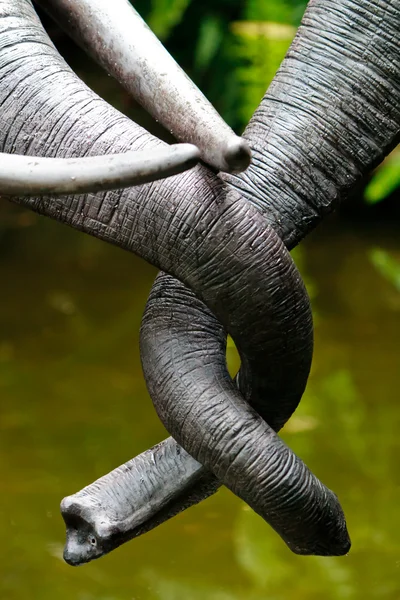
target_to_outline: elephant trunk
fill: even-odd
[[[67,539],[63,557],[69,564],[76,566],[102,556],[131,539],[148,531],[187,507],[199,501],[218,489],[220,483],[193,458],[182,449],[172,437],[164,442],[153,447],[75,494],[64,499],[61,504],[61,509],[67,528]]]
[[[307,381],[312,351],[312,320],[307,295],[290,258],[276,234],[269,228],[258,211],[204,167],[197,167],[184,175],[121,192],[111,192],[94,196],[67,196],[57,199],[46,197],[20,200],[25,206],[134,252],[182,280],[207,304],[234,339],[244,362],[243,380],[250,382],[248,400],[255,403],[263,416],[272,420],[281,406],[280,423],[284,422],[296,407]],[[0,150],[12,153],[63,157],[96,155],[157,148],[162,144],[98,98],[70,71],[45,34],[28,0],[5,1],[0,8],[0,104],[4,123],[0,133]],[[193,392],[196,396],[207,384],[207,373],[199,369]],[[333,511],[336,530],[344,528],[342,514],[335,504]],[[187,313],[197,317],[188,299],[190,294],[185,299]],[[327,493],[319,498],[328,505],[332,504],[333,497]],[[275,439],[267,427],[263,434],[267,443]],[[199,356],[203,355],[207,367],[207,354],[200,348]],[[332,519],[332,511],[326,511],[323,516]],[[269,512],[260,507],[260,512],[268,518]],[[295,461],[289,450],[288,461]],[[10,33],[16,37],[10,45]],[[245,404],[239,410],[248,411]]]
[[[141,332],[141,350],[145,377],[158,414],[167,429],[182,446],[231,490],[244,500],[278,532],[291,549],[298,554],[341,555],[349,551],[350,543],[342,510],[336,496],[321,483],[279,438],[265,420],[250,407],[236,388],[227,371],[224,350],[224,339],[218,339],[210,317],[204,321],[203,304],[191,297],[192,314],[187,313],[186,289],[161,273],[154,284],[143,318]],[[198,354],[197,348],[204,348],[204,354]],[[276,283],[270,278],[271,291]],[[286,277],[288,289],[293,283]],[[173,315],[173,322],[167,317]]]
[[[348,196],[364,176],[381,161],[400,140],[400,0],[383,1],[367,0],[310,0],[295,38],[279,70],[244,133],[252,150],[253,162],[245,173],[235,176],[223,175],[241,194],[258,207],[289,248],[293,247],[344,199]]]
[[[245,132],[253,153],[253,161],[246,173],[236,176],[226,175],[222,177],[261,211],[289,248],[293,247],[351,192],[359,180],[385,156],[399,141],[400,123],[399,47],[400,5],[398,0],[377,3],[370,0],[311,0],[296,38],[273,82]],[[242,374],[239,382],[247,396],[250,388]],[[172,329],[175,315],[171,312],[169,316]],[[194,298],[187,297],[188,304],[194,302]]]

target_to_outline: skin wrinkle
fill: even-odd
[[[36,94],[29,94],[29,87],[27,88],[25,84],[24,89],[24,93],[21,94],[19,99],[21,103],[27,106],[28,102],[34,102],[36,97],[41,93],[41,90],[36,90]],[[20,137],[21,133],[24,129],[25,122],[21,119],[19,128],[15,130],[14,141],[14,145],[17,146],[18,144],[18,138]],[[46,84],[46,80],[50,78],[55,74],[52,73],[42,74],[42,80],[45,86]],[[27,78],[22,80],[23,83],[26,83]],[[7,143],[7,137],[4,142]]]
[[[33,117],[34,117],[36,110],[33,105],[31,113],[29,111],[29,104],[21,102],[21,99],[20,102],[28,113],[27,119],[20,119],[21,123],[21,126],[25,128],[24,130],[29,132],[29,124],[32,120],[32,128],[35,133],[36,134],[31,136],[31,142],[30,147],[43,137],[40,134],[40,129],[36,132],[33,125],[34,121]],[[61,114],[52,125],[50,131],[49,130],[45,133],[54,136],[54,132],[58,132],[58,128],[64,124],[68,116],[61,112]],[[57,146],[53,143],[49,145],[55,150],[48,155],[51,156],[55,156],[59,155],[60,146],[59,141]],[[86,97],[86,100],[82,99],[83,104],[80,108],[80,110],[87,107],[94,99],[89,99],[89,102]],[[74,98],[74,94],[68,93],[68,102],[71,102],[71,97]],[[14,108],[15,99],[9,98],[13,108]],[[5,137],[4,144],[8,144],[8,137]],[[76,99],[76,106],[79,107],[80,102]],[[18,139],[17,135],[13,143],[15,144]],[[43,90],[39,90],[40,93],[43,93]],[[30,73],[32,70],[30,67],[29,69]],[[46,117],[50,117],[50,113]]]
[[[115,219],[117,221],[116,225],[118,225],[120,215],[118,212],[120,205],[120,197],[116,192],[112,191],[103,195],[102,202],[100,202],[100,207],[98,211],[99,219],[102,223],[112,225]],[[93,148],[96,148],[96,144],[101,144],[102,138],[108,135],[114,124],[119,124],[120,118],[121,117],[117,116],[114,123],[111,126],[108,122],[103,129],[95,138],[91,138],[92,146],[91,148],[86,150],[85,156],[90,156],[93,152]]]
[[[82,148],[82,156],[89,156],[93,154],[93,150],[98,146],[101,147],[101,139],[111,131],[115,123],[119,121],[119,115],[113,115],[109,121],[103,118],[102,122],[97,122],[95,128],[97,129],[96,133],[92,133],[90,138],[91,144],[91,148]],[[75,127],[71,129],[71,125],[67,120],[64,134],[61,138],[59,146],[56,149],[56,154],[60,155],[64,149],[68,149],[74,138],[77,133],[79,134],[79,118],[76,118]],[[90,107],[91,103],[88,103],[87,107]],[[88,114],[90,114],[91,110],[88,110]],[[95,98],[92,102],[96,102]],[[82,117],[82,110],[81,115]]]
[[[1,102],[1,106],[4,106],[8,101],[14,102],[16,101],[17,93],[18,88],[30,78],[37,75],[33,72],[32,74],[32,69],[27,69],[27,73],[20,79],[18,81],[14,88],[12,88]],[[7,144],[10,131],[8,131],[5,136],[4,143]],[[21,103],[21,93],[18,98]],[[23,120],[21,119],[21,120],[23,124]],[[21,68],[22,70],[22,65]],[[25,89],[27,88],[22,88]]]
[[[268,493],[273,497],[275,496],[275,501],[280,505],[286,504],[286,509],[292,505],[296,505],[298,496],[301,496],[301,491],[297,494],[293,492],[293,477],[297,476],[304,488],[309,489],[304,485],[304,481],[309,484],[307,477],[300,477],[295,468],[295,455],[291,455],[285,463],[281,456],[271,455],[271,462],[277,459],[280,464],[272,469],[268,463],[264,459],[262,471],[265,475],[258,478],[259,484],[255,492],[255,499],[257,503],[263,500],[258,497],[262,492],[262,490],[268,489]],[[278,486],[279,490],[277,496],[274,492]],[[287,503],[286,499],[291,498],[291,504]]]
[[[50,131],[46,131],[45,123],[47,122],[47,119],[51,120],[52,114],[56,109],[54,106],[50,106],[50,109],[48,113],[44,113],[44,122],[42,128],[37,129],[36,136],[40,138],[45,132],[49,134],[49,139],[54,136],[57,130],[61,125],[64,119],[66,118],[62,111],[59,117],[55,119],[53,123]],[[68,95],[69,99],[72,97],[77,106],[82,102],[82,106],[81,109],[85,108],[91,104],[93,100],[85,98],[80,101],[80,99],[75,97],[80,95],[78,90],[72,90],[72,92],[66,91],[66,96]],[[26,153],[30,153],[32,148],[33,138],[32,138],[26,149]],[[56,156],[56,152],[52,155]],[[61,103],[62,106],[62,100]]]
[[[163,234],[159,236],[161,246],[165,246],[167,243],[165,238],[173,233],[176,240],[179,240],[182,235],[182,231],[185,230],[187,234],[197,235],[195,232],[194,228],[191,224],[192,218],[189,218],[192,211],[190,205],[188,205],[182,210],[180,205],[171,212],[171,213],[168,219],[166,219],[164,223]],[[178,245],[173,241],[169,250],[173,262],[183,269],[183,273],[185,273],[185,260],[188,255],[186,254],[183,256],[178,249]],[[189,249],[189,258],[197,262],[197,256],[199,251],[196,244],[191,252]],[[172,199],[174,196],[174,191],[172,187],[167,192]],[[220,213],[214,218],[217,220],[224,215]],[[176,253],[170,252],[172,251],[176,248]],[[184,203],[183,198],[181,202],[182,206]]]
[[[15,69],[15,63],[21,63],[22,59],[19,57],[17,57],[17,58],[9,60],[7,63],[7,67],[10,67],[10,72],[14,74],[17,69]],[[0,68],[2,68],[1,65],[0,63]]]
[[[79,123],[80,119],[76,117],[75,122],[71,128],[71,123],[66,119],[63,123],[59,135],[59,141],[58,146],[55,146],[55,152],[57,156],[62,155],[68,155],[69,149],[77,134],[79,135]],[[96,141],[98,141],[104,133],[108,132],[107,128],[103,125],[104,121],[96,122],[96,124],[90,138],[91,144],[90,150],[84,148],[84,144],[79,150],[79,153],[87,156],[92,154],[93,148],[96,148]],[[99,219],[100,221],[101,208],[103,203],[100,202]],[[80,114],[81,119],[85,113],[81,109]],[[89,107],[88,114],[92,113],[89,102],[88,107]],[[102,220],[103,225],[105,224]]]
[[[318,108],[315,94],[312,97],[312,104],[310,101],[310,109],[305,105],[298,104],[295,100],[287,105],[295,110],[300,110],[306,115],[310,117],[317,114],[321,117],[321,121],[324,117],[324,107]],[[337,122],[325,115],[325,120],[326,124],[321,124],[320,134],[322,139],[324,139],[324,134],[328,134],[331,129],[335,127],[336,123]],[[364,144],[366,152],[363,157],[365,163],[365,157],[370,155],[370,149],[372,145],[377,150],[379,145],[371,140],[367,140],[369,145],[365,145],[367,143],[362,138],[360,141],[361,150],[364,150]],[[347,149],[344,146],[340,147],[344,165],[348,166],[348,160],[353,160],[357,158],[353,153],[348,153]],[[348,132],[354,134],[354,140],[359,140],[359,130],[353,123],[349,123]],[[340,138],[338,137],[330,139],[326,137],[324,141],[331,144],[334,142],[336,146],[340,145]],[[271,147],[273,147],[277,153],[280,151],[279,145],[273,145],[273,140],[271,140]],[[341,110],[346,114],[346,106],[344,105]],[[363,127],[366,128],[368,121],[363,122]],[[370,113],[375,117],[376,110],[372,113],[372,108]],[[286,132],[290,137],[290,129]],[[275,99],[271,98],[272,103],[277,100]],[[369,133],[373,133],[372,128]],[[358,162],[362,164],[362,160]],[[328,164],[326,168],[330,168]],[[261,127],[259,120],[258,123]]]
[[[237,476],[235,472],[237,468],[241,471],[241,465],[244,453],[247,458],[247,470],[251,471],[256,463],[261,459],[255,452],[249,457],[247,450],[247,441],[243,434],[245,433],[253,438],[257,438],[258,426],[254,425],[251,427],[247,427],[244,423],[240,425],[239,430],[233,430],[232,437],[229,444],[225,447],[221,447],[221,457],[223,452],[229,453],[231,459],[226,471],[223,476],[223,479],[230,479]],[[268,465],[263,461],[264,468],[268,471]],[[263,439],[262,431],[259,438]],[[263,489],[264,486],[261,484],[259,489]],[[282,475],[281,470],[278,476]]]
[[[328,172],[329,166],[313,171],[310,170],[307,174],[301,171],[302,161],[295,158],[290,155],[285,155],[280,148],[279,140],[277,137],[276,141],[271,137],[268,146],[270,150],[274,150],[276,157],[280,156],[284,159],[292,161],[290,165],[287,163],[287,168],[288,172],[293,171],[296,175],[287,182],[288,187],[290,185],[294,191],[301,191],[304,186],[304,178],[306,174],[311,183],[318,172],[322,175],[330,173]],[[320,144],[327,144],[330,152],[336,148],[336,140],[329,141],[329,140],[320,139]],[[317,140],[309,150],[308,157],[312,159],[318,156],[318,153],[312,151],[317,149]],[[286,136],[288,141],[294,146],[296,146],[297,139],[289,134]],[[259,154],[260,158],[258,160],[260,163],[263,155]],[[346,164],[347,168],[350,166],[347,161],[342,164]],[[338,175],[337,169],[332,175]],[[306,202],[306,196],[303,192],[303,197]],[[322,136],[323,134],[323,127],[322,129]],[[293,186],[297,183],[296,187]]]
[[[300,172],[300,162],[296,163],[290,155],[285,155],[284,152],[278,149],[279,140],[277,140],[276,153],[277,162],[285,163],[285,173],[294,173],[293,177],[290,177],[290,182],[284,173],[283,177],[286,184],[286,188],[289,193],[292,192],[291,196],[293,203],[293,205],[296,204],[296,198],[301,198],[306,203],[311,205],[316,208],[318,204],[317,202],[313,203],[309,200],[305,192],[301,191],[304,189],[305,181],[309,178],[305,172]],[[259,192],[258,183],[249,177],[249,180],[246,191],[246,197],[251,189],[256,197]],[[254,159],[253,163],[255,166],[264,160],[264,154],[254,149],[253,152]],[[287,204],[279,215],[281,219],[287,214],[290,214],[292,205],[288,198]],[[268,150],[274,149],[273,138]],[[278,183],[280,180],[278,176],[274,179]],[[277,160],[280,155],[283,160],[279,161]]]

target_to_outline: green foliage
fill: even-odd
[[[142,0],[138,0],[134,4],[152,29],[163,42],[190,76],[199,86],[229,124],[238,132],[242,131],[258,104],[281,62],[294,35],[306,5],[306,0],[258,0],[236,1],[220,0],[216,3],[208,0],[198,4],[189,0],[152,0],[150,5]]]
[[[248,122],[280,65],[295,34],[297,26],[307,3],[302,0],[286,0],[279,2],[272,0],[246,0],[242,19],[231,24],[230,29],[232,36],[229,45],[229,51],[233,60],[232,76],[236,83],[236,127],[241,130]]]
[[[372,204],[376,204],[384,199],[397,189],[400,185],[400,151],[397,147],[375,172],[369,183],[365,189],[364,196],[367,203]]]
[[[199,33],[195,54],[194,62],[197,72],[204,72],[210,66],[223,41],[224,33],[223,23],[222,23],[221,18],[214,15],[207,15],[201,23]]]
[[[305,9],[307,2],[306,0],[283,0],[279,1],[273,0],[247,0],[244,12],[246,20],[254,21],[283,23],[298,26],[302,15]]]
[[[307,264],[305,247],[301,244],[296,247],[292,249],[290,253],[296,265],[299,270],[303,280],[307,289],[308,294],[311,300],[315,299],[318,293],[317,287],[315,281],[309,274],[307,270]],[[315,309],[314,311],[314,318],[315,316]]]
[[[369,256],[370,260],[381,275],[399,291],[400,291],[400,263],[387,252],[379,248],[375,248],[370,251]]]
[[[147,18],[148,25],[161,40],[167,39],[174,27],[182,21],[185,12],[192,0],[152,0],[151,6],[151,10]]]
[[[295,34],[295,27],[267,21],[243,21],[232,24],[234,39],[232,46],[232,53],[236,60],[236,65],[234,69],[234,75],[238,83],[240,101],[237,106],[238,116],[242,125],[246,124],[261,100],[268,86],[280,65]]]

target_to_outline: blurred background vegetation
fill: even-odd
[[[23,600],[30,598],[69,600],[290,600],[396,600],[400,599],[399,432],[400,245],[399,216],[400,151],[396,150],[364,182],[339,212],[320,226],[294,253],[312,300],[316,329],[315,355],[310,382],[302,404],[283,432],[284,439],[339,496],[347,516],[353,547],[348,557],[327,559],[296,557],[252,511],[226,490],[107,557],[77,570],[62,563],[63,527],[58,508],[61,499],[166,436],[152,408],[142,377],[138,348],[138,331],[142,312],[156,270],[136,257],[0,200],[0,388],[0,599]],[[237,132],[242,131],[281,62],[300,21],[306,4],[303,0],[139,0],[133,3],[178,61]],[[115,82],[90,61],[44,15],[40,15],[53,40],[76,72],[109,102],[160,136],[168,137]],[[227,348],[232,372],[238,365],[233,346]]]

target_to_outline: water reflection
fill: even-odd
[[[399,379],[400,296],[393,273],[400,259],[398,240],[384,232],[358,232],[331,227],[319,231],[296,255],[309,284],[317,317],[315,361],[308,391],[297,413],[284,432],[285,439],[325,483],[337,491],[347,515],[353,546],[347,558],[294,557],[272,530],[226,490],[147,535],[124,546],[112,554],[76,570],[64,564],[61,557],[64,535],[58,501],[165,436],[152,408],[143,383],[138,352],[138,332],[142,310],[156,271],[129,254],[42,219],[25,223],[23,213],[7,214],[17,224],[0,238],[1,309],[0,314],[0,520],[0,599],[21,600],[25,598],[95,600],[208,600],[367,599],[398,600],[400,592],[399,442],[400,412],[397,400]]]

